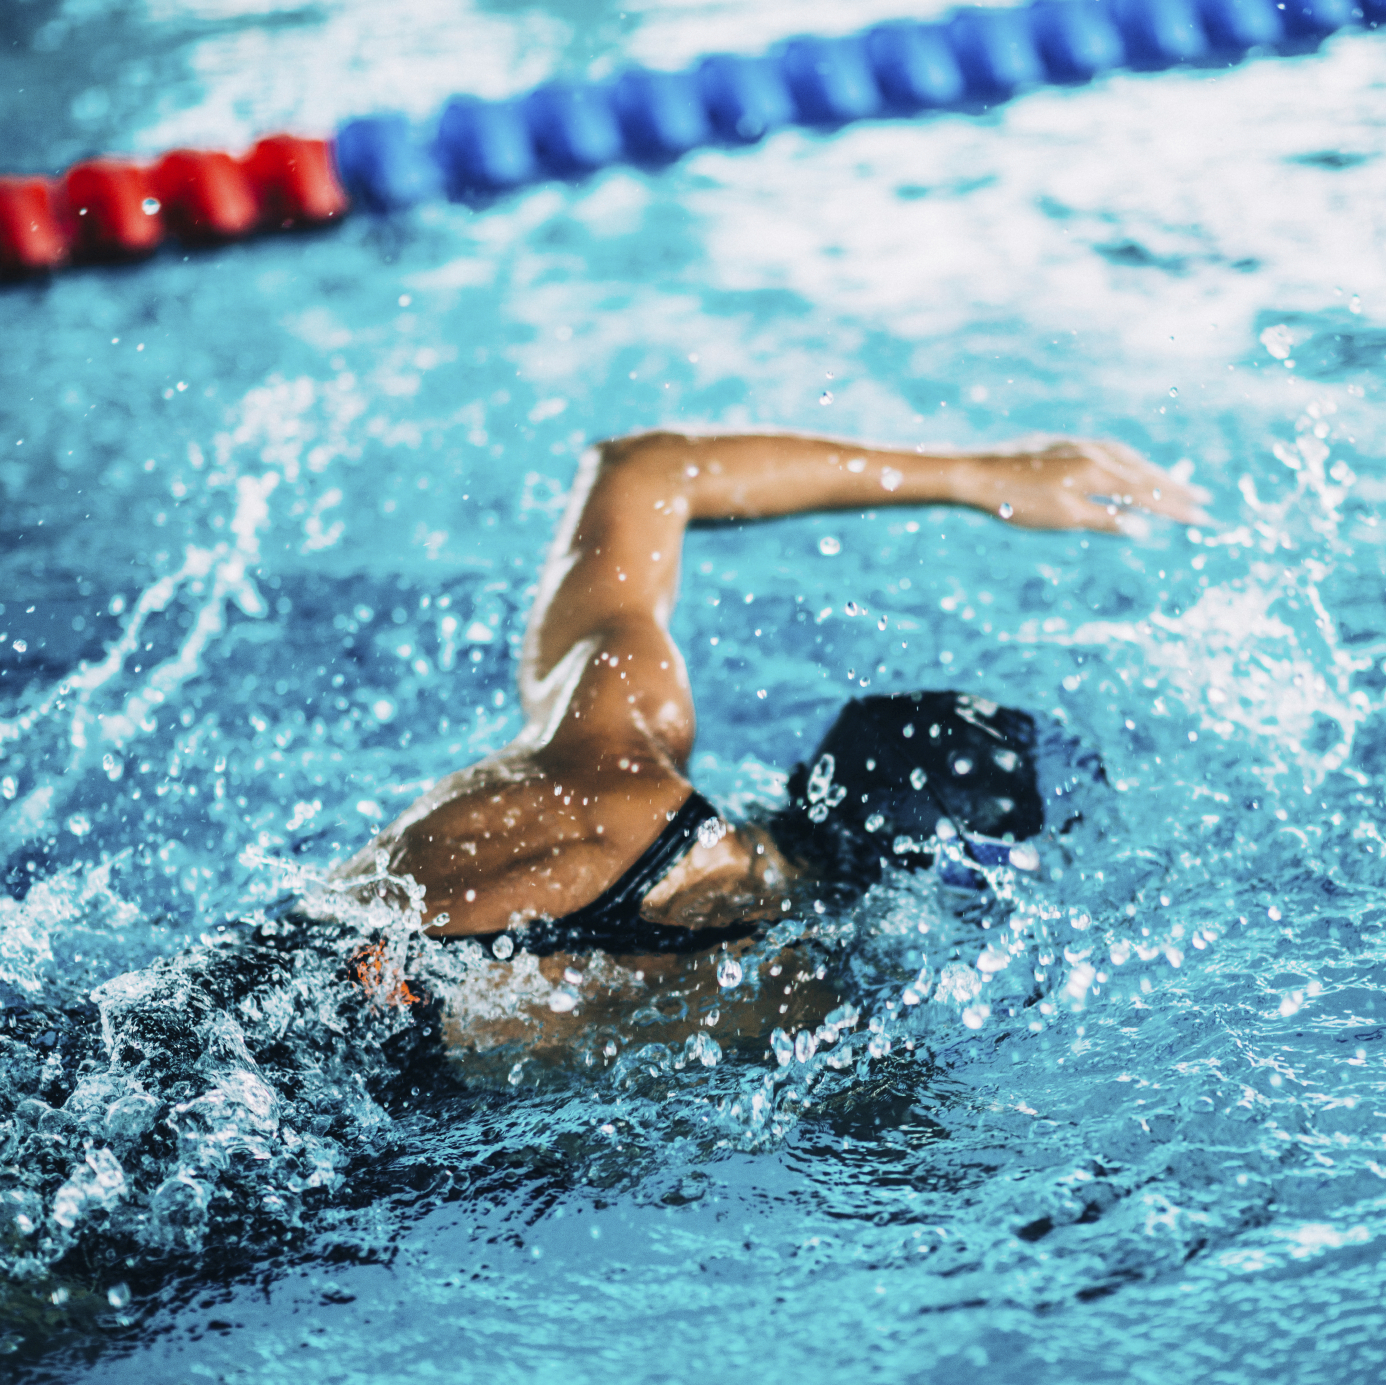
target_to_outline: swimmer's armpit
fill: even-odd
[[[1142,537],[1149,529],[1142,512],[1163,516],[1184,524],[1207,524],[1212,521],[1202,506],[1211,498],[1206,490],[1175,478],[1120,442],[1073,439],[1062,439],[992,453],[971,455],[958,474],[957,502],[996,514],[1016,525],[1039,529],[1084,529]]]

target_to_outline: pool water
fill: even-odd
[[[1376,1381],[1386,1213],[1386,895],[1382,879],[1386,711],[1380,392],[1386,378],[1379,39],[1347,32],[1307,55],[1034,93],[993,114],[778,134],[757,150],[701,152],[658,176],[621,168],[475,210],[453,206],[5,289],[0,401],[0,1001],[0,1347],[24,1378],[115,1380],[972,1380]],[[693,780],[729,811],[773,803],[788,769],[852,692],[952,686],[1026,709],[1103,756],[1108,784],[1080,789],[1085,821],[979,896],[905,876],[840,915],[785,923],[827,936],[860,1023],[809,1056],[631,1045],[548,1069],[441,1063],[406,1013],[372,1007],[343,970],[356,939],[379,928],[427,976],[467,988],[476,959],[409,938],[407,917],[250,935],[444,771],[500,747],[521,725],[512,686],[523,612],[580,451],[590,439],[653,426],[806,428],[891,441],[979,445],[1036,430],[1116,436],[1212,490],[1213,527],[1156,527],[1144,542],[1024,533],[981,515],[930,509],[809,517],[691,534],[676,620],[701,713]],[[56,168],[90,150],[236,143],[281,124],[307,130],[386,104],[425,114],[452,91],[515,92],[543,77],[857,27],[900,7],[700,3],[433,6],[31,3],[0,19],[9,169]]]

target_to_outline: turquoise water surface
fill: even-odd
[[[1381,1374],[1386,1102],[1386,617],[1382,610],[1386,347],[1379,39],[1346,32],[1313,54],[1033,93],[992,114],[778,134],[757,150],[701,152],[657,176],[623,167],[476,210],[452,206],[7,288],[0,297],[0,1001],[0,1345],[22,1379],[293,1381],[968,1381],[1375,1381]],[[1040,842],[1041,870],[970,898],[914,876],[812,926],[831,941],[859,1026],[804,1060],[635,1045],[554,1071],[450,1064],[346,981],[342,963],[368,927],[405,946],[408,919],[369,918],[246,957],[240,920],[272,918],[442,773],[501,746],[520,726],[512,682],[523,613],[580,451],[591,439],[652,426],[809,428],[895,442],[977,445],[1038,430],[1116,436],[1211,489],[1216,526],[1128,540],[1019,533],[986,516],[933,509],[815,517],[690,535],[677,632],[701,713],[693,779],[729,812],[774,802],[786,771],[852,691],[955,687],[1031,710],[1102,754],[1107,774],[1075,832]],[[0,17],[7,168],[54,169],[91,150],[244,143],[265,128],[319,129],[379,106],[428,113],[451,91],[516,92],[553,72],[611,72],[626,56],[659,65],[900,14],[901,6],[714,2],[372,5],[31,1]],[[489,962],[414,941],[420,974],[468,992]]]

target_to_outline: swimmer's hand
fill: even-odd
[[[958,502],[992,513],[1018,526],[1039,529],[1085,529],[1140,538],[1150,531],[1142,510],[1187,524],[1206,524],[1212,521],[1202,507],[1211,498],[1205,489],[1180,481],[1120,442],[1062,439],[1012,452],[973,454],[967,458],[956,481]]]

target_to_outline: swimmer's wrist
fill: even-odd
[[[942,486],[947,501],[955,506],[982,509],[988,508],[987,487],[985,475],[988,454],[963,452],[940,457]]]

